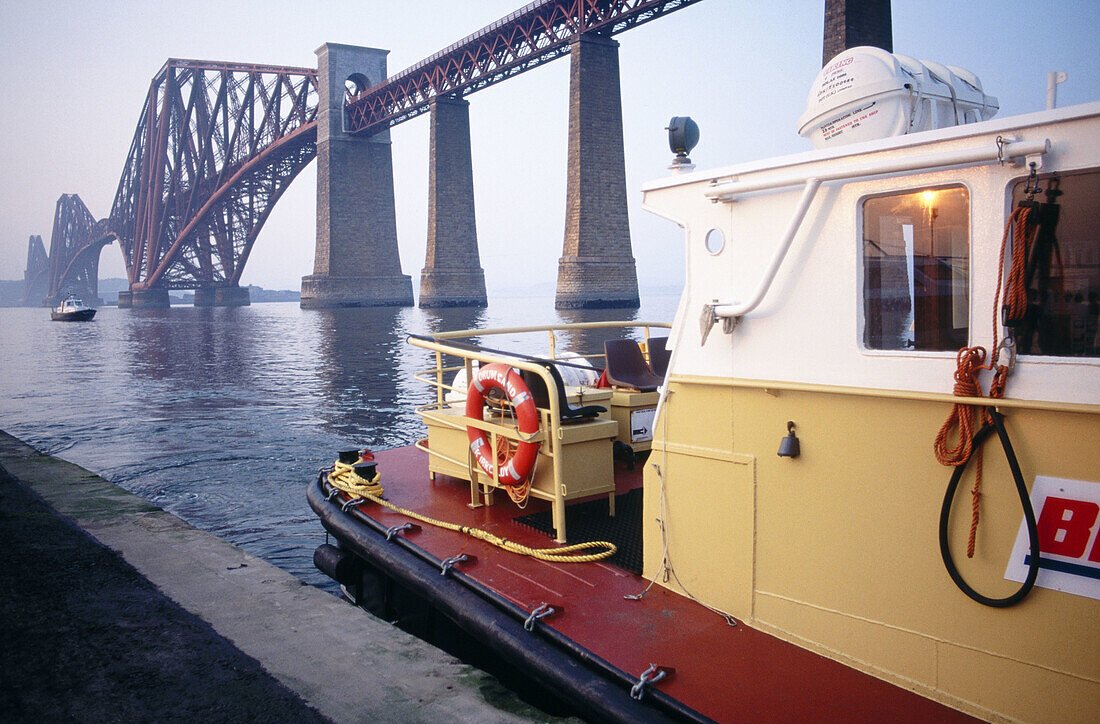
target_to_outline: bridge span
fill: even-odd
[[[63,194],[57,201],[48,255],[41,236],[33,235],[29,238],[27,264],[24,279],[23,305],[36,306],[43,305],[54,306],[70,294],[79,297],[91,305],[103,304],[98,295],[98,270],[101,250],[114,239],[107,231],[107,219],[97,221],[77,194]]]
[[[423,113],[430,113],[429,187],[427,245],[419,286],[420,307],[486,305],[485,275],[477,245],[468,95],[567,54],[570,59],[568,160],[563,253],[559,260],[556,305],[561,308],[638,306],[638,287],[628,222],[617,41],[612,36],[693,4],[699,0],[537,0],[393,76],[387,75],[386,50],[328,43],[317,49],[317,69],[191,60],[169,59],[151,81],[109,216],[97,223],[75,194],[60,197],[50,255],[44,255],[40,237],[30,237],[25,302],[52,301],[70,291],[95,300],[99,252],[116,239],[125,261],[130,290],[119,294],[120,306],[167,307],[170,290],[193,289],[197,306],[249,304],[247,289],[240,287],[241,275],[259,233],[282,193],[308,163],[317,157],[317,227],[314,272],[302,279],[301,307],[412,305],[412,278],[402,272],[397,243],[390,128]],[[861,4],[825,0],[825,57],[854,44],[890,45],[890,0],[871,0]]]
[[[556,305],[560,308],[595,307],[637,307],[640,298],[628,224],[617,43],[611,36],[692,4],[699,0],[543,0],[530,4],[389,78],[386,71],[386,51],[327,43],[318,50],[318,90],[323,102],[318,113],[317,245],[314,274],[302,279],[302,307],[413,304],[412,279],[402,273],[397,248],[389,128],[426,112],[430,114],[428,233],[425,265],[420,275],[419,303],[421,307],[485,305],[485,279],[477,244],[470,137],[469,94],[568,54],[571,64],[566,223],[563,253],[559,263]]]

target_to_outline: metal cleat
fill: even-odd
[[[341,510],[345,512],[354,507],[367,501],[367,499],[361,496],[357,496],[346,501],[341,505]]]
[[[391,527],[387,530],[385,537],[387,541],[391,541],[396,534],[403,531],[412,532],[418,532],[421,530],[420,526],[412,523],[406,522],[405,524]]]
[[[450,569],[454,567],[459,563],[475,563],[477,559],[474,556],[465,554],[460,554],[446,559],[441,562],[441,575],[446,576]]]
[[[529,632],[534,631],[535,622],[564,611],[563,606],[551,606],[545,602],[541,602],[539,606],[532,610],[524,622],[524,629]]]
[[[670,667],[660,667],[655,664],[651,664],[641,675],[637,683],[632,686],[630,693],[631,698],[638,701],[642,699],[644,691],[645,685],[655,683],[669,677],[675,673],[675,669]]]

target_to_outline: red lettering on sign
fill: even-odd
[[[853,57],[848,57],[837,62],[831,65],[823,71],[823,74],[828,74],[833,72],[852,63],[854,59]]]
[[[1039,547],[1042,552],[1074,558],[1082,558],[1089,540],[1092,528],[1100,512],[1100,507],[1096,503],[1048,496],[1037,523],[1039,542]],[[1097,560],[1100,554],[1095,545],[1090,556],[1090,560]]]

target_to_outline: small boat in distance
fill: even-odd
[[[63,300],[59,306],[51,310],[51,321],[89,321],[94,317],[97,311],[96,309],[85,305],[82,300],[69,296],[67,299]]]

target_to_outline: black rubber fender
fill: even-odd
[[[504,611],[459,580],[462,574],[454,570],[441,576],[439,564],[422,551],[418,554],[411,551],[413,544],[399,536],[388,542],[382,530],[377,530],[353,508],[345,513],[337,500],[327,501],[322,486],[323,475],[308,486],[307,499],[328,532],[339,540],[342,547],[362,557],[367,563],[392,575],[399,583],[425,600],[456,625],[483,642],[507,663],[554,691],[575,706],[578,715],[592,722],[712,722],[708,718],[654,688],[647,689],[641,701],[630,698],[630,675],[617,670],[608,675],[611,665],[569,639],[550,641],[542,635],[553,631],[542,626],[531,632],[525,630],[521,619]]]

